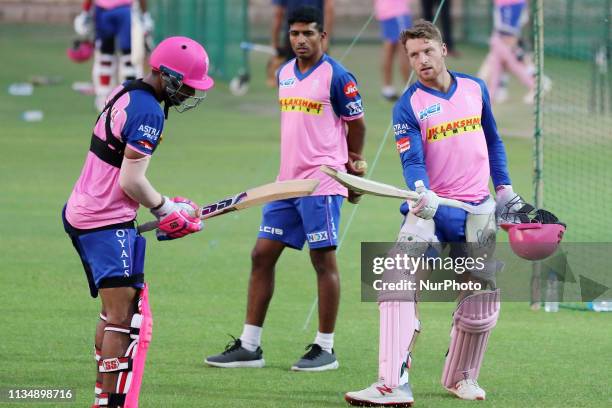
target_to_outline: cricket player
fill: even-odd
[[[327,35],[323,42],[323,51],[328,52],[330,38],[334,21],[334,0],[271,0],[274,7],[274,14],[271,32],[271,46],[277,51],[277,55],[272,57],[268,62],[267,73],[269,86],[276,86],[276,76],[278,68],[284,63],[296,57],[291,46],[287,21],[289,16],[296,10],[302,7],[308,6],[316,8],[323,14],[323,23],[326,29]]]
[[[276,263],[285,248],[301,249],[307,240],[310,250],[310,257],[317,276],[318,296],[319,329],[312,344],[308,345],[308,352],[291,367],[297,371],[323,371],[337,368],[338,364],[334,350],[334,329],[339,301],[339,278],[335,252],[340,224],[340,209],[348,190],[318,170],[324,164],[344,172],[362,175],[355,162],[361,160],[365,134],[364,114],[356,78],[341,65],[323,52],[323,41],[327,35],[323,28],[321,14],[317,9],[305,7],[296,10],[289,18],[289,34],[293,50],[297,56],[281,67],[278,76],[279,105],[281,112],[281,148],[280,169],[277,180],[317,178],[321,182],[311,197],[275,201],[265,206],[257,240],[251,255],[252,261],[246,318],[242,335],[228,346],[223,353],[204,359],[207,364],[218,367],[263,367],[265,363],[260,345],[265,316],[273,294]]]
[[[196,203],[181,197],[169,198],[159,193],[147,179],[146,173],[151,157],[161,141],[164,121],[171,106],[181,112],[196,106],[203,98],[196,93],[210,89],[214,82],[208,75],[209,60],[205,50],[200,44],[186,37],[172,37],[164,40],[153,50],[150,60],[152,72],[143,79],[126,82],[113,91],[96,122],[83,169],[62,212],[64,227],[81,259],[86,274],[92,298],[100,295],[102,304],[95,336],[95,356],[98,370],[93,407],[137,407],[147,348],[151,339],[152,319],[144,276],[145,239],[135,230],[135,216],[140,205],[146,206],[159,221],[158,240],[175,239],[200,231],[202,227]]]
[[[528,19],[527,14],[527,0],[494,0],[494,28],[490,40],[490,50],[479,72],[479,77],[485,79],[490,93],[491,101],[503,103],[507,98],[507,83],[508,79],[507,72],[511,73],[516,76],[523,85],[527,88],[528,92],[523,99],[525,103],[529,104],[533,103],[535,83],[533,66],[529,66],[519,57],[523,52],[520,48],[519,43],[522,27]],[[550,88],[550,82],[547,78],[545,88]]]
[[[379,21],[383,43],[383,53],[381,67],[383,85],[381,89],[381,93],[384,98],[390,101],[396,101],[398,98],[397,92],[393,84],[393,59],[397,55],[400,65],[400,70],[405,84],[407,84],[409,79],[410,69],[408,59],[403,49],[399,44],[400,33],[412,25],[412,21],[410,9],[410,0],[374,0],[375,15],[377,20]]]
[[[400,98],[392,111],[397,149],[400,157],[407,187],[420,193],[419,201],[403,204],[401,209],[405,217],[397,240],[407,244],[409,255],[418,257],[444,243],[479,242],[494,242],[496,229],[495,216],[496,207],[503,208],[515,202],[517,196],[513,191],[507,168],[505,148],[496,128],[486,87],[482,80],[463,74],[447,70],[445,60],[447,49],[437,28],[430,22],[421,21],[402,33],[401,39],[418,80]],[[345,399],[352,405],[380,406],[384,405],[411,406],[414,401],[408,376],[411,360],[411,350],[420,328],[415,299],[406,299],[394,293],[379,293],[380,324],[378,380],[368,388],[346,394]],[[479,293],[464,293],[454,313],[451,340],[442,375],[442,385],[449,391],[464,400],[484,400],[485,392],[477,382],[489,335],[497,320],[500,307],[498,290],[486,290]],[[484,214],[468,214],[465,210],[439,205],[439,196],[478,205]],[[479,279],[494,286],[494,262],[478,273],[473,269],[464,279]],[[496,203],[491,199],[488,184],[491,177],[496,191]]]
[[[85,37],[91,29],[92,22],[95,30],[95,45],[94,62],[92,74],[95,94],[95,107],[100,111],[104,108],[107,97],[116,85],[128,80],[139,78],[143,75],[143,66],[134,66],[131,58],[132,42],[131,32],[133,0],[84,0],[82,4],[82,11],[75,19],[74,25],[76,33]],[[147,10],[147,0],[136,0],[140,3],[136,9],[140,11],[138,15],[133,17],[139,18],[144,31],[150,33],[153,28],[153,21]],[[120,57],[116,56],[116,44],[119,49]]]

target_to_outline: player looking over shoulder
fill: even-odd
[[[280,68],[277,79],[281,114],[281,154],[278,181],[314,178],[321,181],[318,187],[310,197],[275,201],[265,206],[257,240],[251,255],[252,261],[246,318],[242,335],[230,344],[223,353],[205,358],[205,363],[218,367],[264,367],[261,345],[262,328],[274,288],[275,266],[285,247],[301,249],[308,240],[311,261],[317,275],[319,328],[313,343],[308,346],[308,352],[291,367],[296,371],[320,371],[338,368],[338,364],[333,348],[333,339],[340,292],[336,253],[341,206],[348,190],[321,172],[319,167],[324,164],[344,172],[363,175],[364,170],[355,163],[361,161],[365,135],[364,112],[355,77],[323,51],[323,42],[327,35],[323,28],[321,13],[316,8],[304,7],[296,10],[289,18],[289,38],[296,57]]]
[[[161,140],[164,123],[169,107],[174,107],[180,112],[196,107],[203,98],[195,94],[212,88],[214,82],[208,75],[209,60],[205,50],[200,44],[186,37],[172,37],[164,40],[153,50],[150,60],[152,72],[143,79],[126,82],[113,91],[96,122],[83,169],[62,212],[64,227],[81,259],[87,278],[92,298],[100,295],[102,305],[95,337],[95,356],[98,370],[94,407],[137,407],[147,349],[151,338],[152,318],[148,300],[148,289],[144,281],[145,239],[137,233],[134,222],[139,205],[146,206],[159,221],[158,240],[175,239],[200,231],[202,227],[197,204],[183,197],[169,198],[157,192],[145,176],[151,157]]]
[[[397,102],[393,111],[393,123],[397,147],[407,187],[420,193],[420,199],[409,206],[405,202],[400,209],[405,216],[397,241],[403,243],[409,256],[419,257],[431,250],[439,251],[442,244],[486,242],[494,245],[496,229],[496,210],[522,206],[520,199],[513,191],[508,171],[505,148],[497,130],[486,87],[482,80],[463,74],[447,70],[445,60],[447,49],[437,28],[431,22],[421,21],[402,33],[401,40],[418,79]],[[497,321],[500,308],[499,290],[495,288],[496,262],[489,262],[483,270],[465,272],[460,279],[482,282],[491,289],[473,293],[463,293],[454,314],[451,340],[442,375],[442,384],[448,391],[465,400],[484,400],[485,392],[477,382],[489,335]],[[368,388],[345,394],[346,401],[353,405],[382,406],[412,406],[414,400],[408,377],[413,345],[420,328],[414,294],[382,292],[378,296],[380,317],[379,358],[378,380]],[[454,199],[482,207],[484,214],[468,214],[465,210],[439,205],[440,197]],[[474,256],[475,245],[456,245],[469,253],[451,253],[452,256]],[[495,202],[491,199],[488,184],[491,177],[496,191]]]

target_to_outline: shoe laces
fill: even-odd
[[[465,385],[471,385],[477,388],[480,388],[476,380],[469,378],[462,381],[457,384],[457,389],[458,389],[462,388]]]
[[[317,358],[322,352],[323,351],[321,347],[317,344],[315,343],[311,343],[305,347],[305,350],[309,350],[308,351],[302,358],[306,360],[313,360]]]
[[[222,353],[223,355],[231,353],[237,350],[242,347],[240,338],[235,338],[235,337],[231,335],[229,336],[233,339],[225,346],[225,351]]]

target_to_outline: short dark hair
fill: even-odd
[[[291,12],[288,19],[288,25],[290,26],[295,23],[304,23],[308,24],[312,23],[316,23],[316,27],[319,32],[324,32],[323,22],[323,18],[322,14],[320,10],[314,7],[308,6],[303,6]]]
[[[428,21],[424,20],[420,20],[415,23],[413,27],[406,29],[401,32],[400,37],[401,44],[405,45],[407,40],[412,39],[424,39],[436,41],[441,44],[443,43],[442,36],[438,28],[432,23]]]

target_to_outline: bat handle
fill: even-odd
[[[151,221],[146,223],[145,223],[138,226],[138,232],[141,233],[147,232],[156,229],[158,226],[158,221]]]

